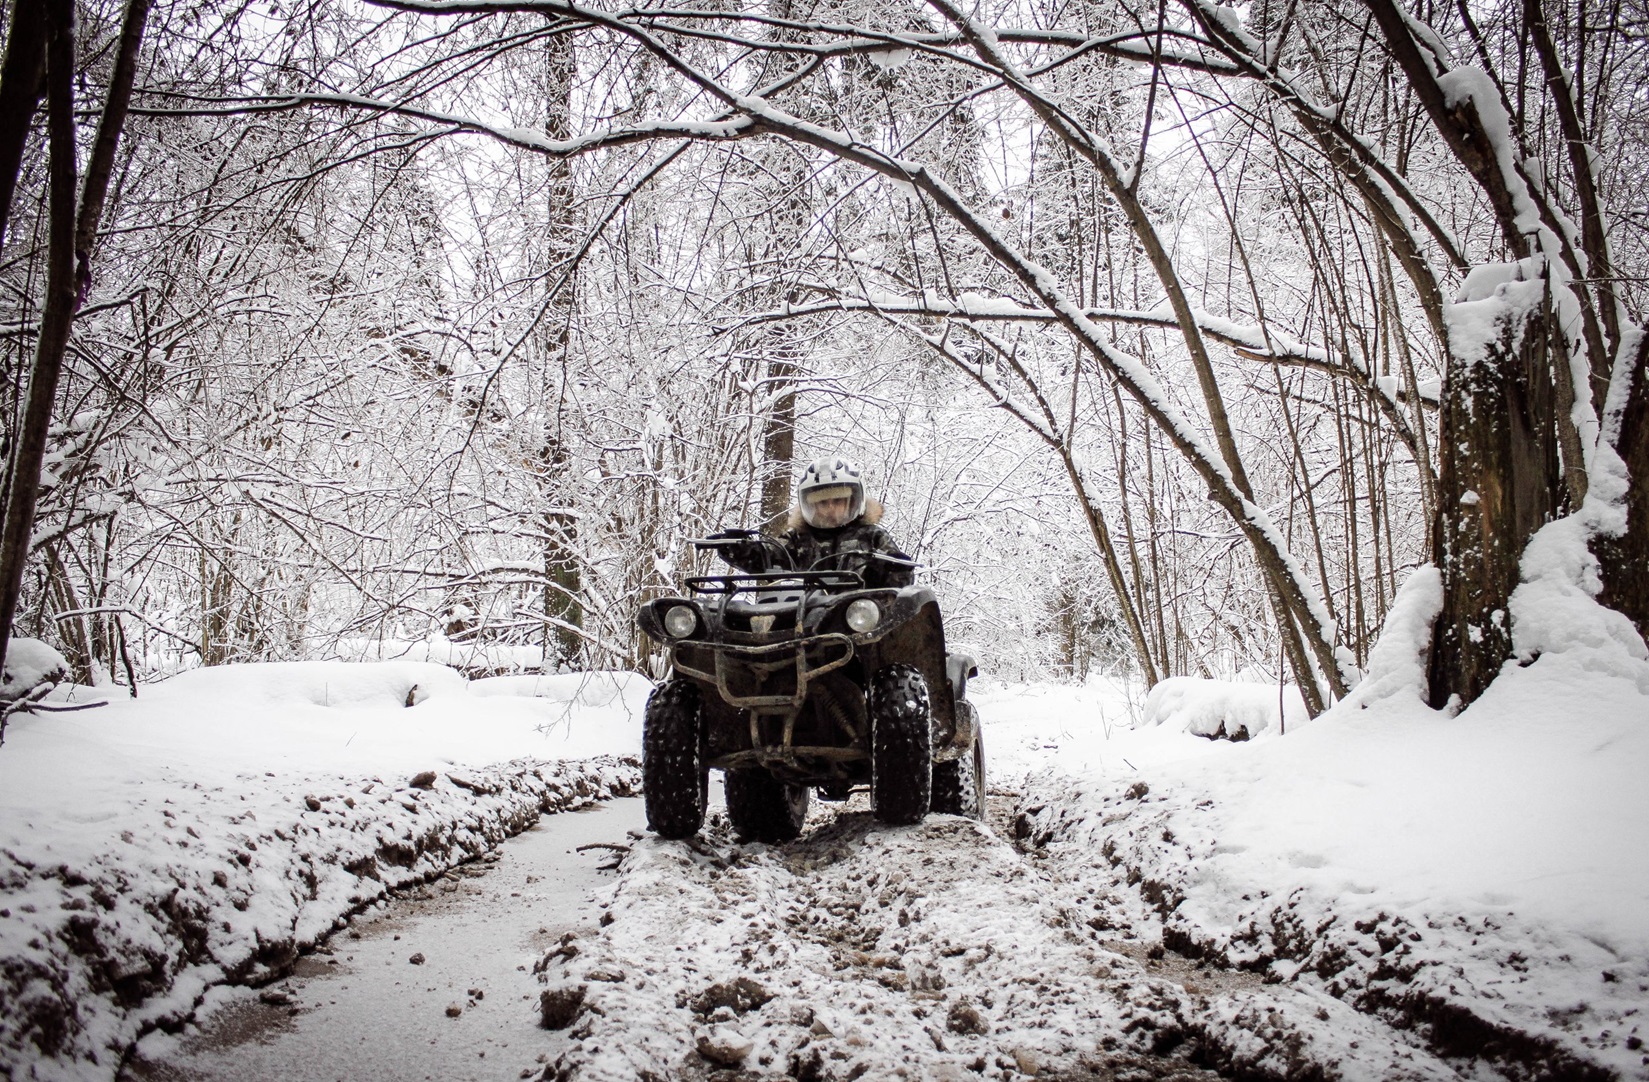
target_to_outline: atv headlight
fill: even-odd
[[[850,603],[845,610],[845,622],[852,631],[859,633],[868,633],[878,626],[881,614],[879,608],[875,602],[867,598],[860,598]]]
[[[661,621],[667,633],[673,638],[681,639],[689,637],[697,630],[699,621],[697,613],[691,605],[675,605],[666,610]]]

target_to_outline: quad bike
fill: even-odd
[[[874,816],[885,824],[914,824],[932,811],[982,818],[985,792],[984,753],[977,711],[965,698],[966,680],[978,672],[970,656],[946,653],[939,607],[928,586],[868,589],[861,574],[843,569],[689,577],[686,596],[662,597],[643,605],[637,623],[667,651],[669,676],[649,698],[644,721],[644,796],[649,827],[664,838],[690,838],[703,824],[710,768],[723,769],[728,814],[735,833],[744,841],[783,842],[800,835],[813,789],[825,800],[843,801],[856,789],[868,787]],[[855,558],[915,566],[880,554],[855,553]],[[724,536],[693,542],[704,549],[729,542]]]

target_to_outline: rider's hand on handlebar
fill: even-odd
[[[720,531],[702,539],[696,539],[691,542],[695,547],[712,549],[724,560],[737,569],[749,572],[760,572],[768,570],[772,562],[770,558],[766,540],[757,531],[738,529]]]
[[[729,546],[733,546],[757,535],[755,531],[738,529],[719,531],[704,538],[689,539],[689,543],[698,548],[707,548],[725,552]]]
[[[760,540],[752,538],[731,539],[717,547],[717,553],[730,564],[739,569],[752,572],[766,571],[770,563],[766,548]]]

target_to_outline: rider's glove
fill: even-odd
[[[724,560],[734,567],[744,571],[758,573],[767,570],[769,562],[765,545],[757,539],[743,538],[730,543],[717,546],[717,550]]]
[[[901,588],[915,584],[915,568],[913,558],[901,551],[893,549],[884,554],[894,560],[905,561],[907,566],[882,561],[878,561],[879,576],[885,586]]]

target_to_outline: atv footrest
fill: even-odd
[[[783,771],[789,769],[805,774],[817,773],[817,768],[805,765],[807,760],[832,764],[839,764],[867,758],[865,751],[849,747],[821,746],[768,746],[730,753],[712,760],[706,765],[720,769],[734,769],[758,767]]]

